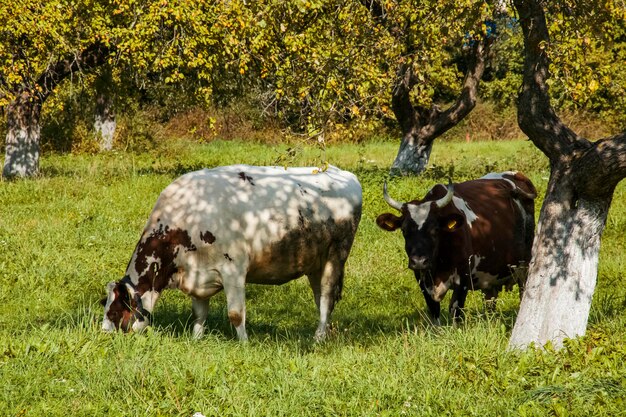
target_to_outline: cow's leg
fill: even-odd
[[[149,313],[143,320],[138,320],[133,323],[132,327],[133,331],[138,332],[142,331],[151,324],[151,316],[154,310],[155,305],[161,293],[151,290],[145,292],[141,297],[141,302],[143,309]]]
[[[490,313],[494,313],[496,309],[496,302],[499,292],[497,288],[491,288],[487,289],[483,289],[482,291],[484,295],[484,303],[486,312]]]
[[[192,308],[194,315],[194,319],[193,323],[192,332],[193,338],[198,339],[202,337],[204,333],[204,326],[206,319],[208,315],[209,307],[209,298],[203,299],[192,297]]]
[[[423,280],[419,280],[419,285],[429,311],[431,320],[434,326],[440,326],[440,303],[433,300],[431,296],[428,292],[424,283]]]
[[[224,279],[224,290],[227,302],[228,316],[229,321],[236,329],[238,339],[241,341],[247,341],[248,337],[245,327],[245,318],[246,314],[245,303],[245,275],[242,275],[241,279]]]
[[[452,295],[449,308],[450,315],[453,321],[453,325],[455,325],[464,318],[464,306],[468,291],[467,289],[459,288],[455,288]]]
[[[308,274],[307,277],[309,281],[311,288],[313,292],[314,298],[320,317],[319,323],[315,333],[315,341],[321,341],[324,337],[325,332],[327,324],[327,309],[328,308],[324,307],[324,312],[322,311],[321,300],[321,290],[322,272],[318,270],[317,272]]]
[[[308,275],[309,281],[314,294],[315,300],[320,316],[319,323],[315,333],[315,340],[319,342],[325,339],[329,320],[331,314],[337,301],[341,298],[343,284],[345,260],[337,259],[329,259],[324,265],[321,272],[318,272]],[[331,248],[331,258],[333,252]]]
[[[528,265],[522,261],[520,265],[512,268],[512,275],[514,282],[518,284],[519,290],[519,298],[521,303],[525,289],[528,273]]]

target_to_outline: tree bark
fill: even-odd
[[[584,335],[596,282],[601,239],[615,187],[619,181],[626,177],[626,133],[592,143],[579,136],[562,123],[550,105],[547,81],[549,77],[549,62],[546,48],[549,44],[548,30],[541,1],[514,0],[524,34],[525,59],[523,84],[518,103],[518,121],[521,129],[550,160],[551,173],[547,191],[540,214],[526,288],[508,348],[525,348],[532,344],[542,347],[549,342],[557,348],[562,347],[564,339]]]
[[[410,134],[403,136],[398,152],[390,169],[391,176],[408,175],[418,175],[424,171],[428,164],[432,150],[434,140],[427,141]]]
[[[529,267],[529,275],[517,320],[514,327],[509,344],[510,348],[523,348],[533,343],[540,347],[550,342],[557,348],[561,347],[564,339],[584,335],[597,279],[597,274],[601,237],[606,221],[612,196],[598,197],[576,197],[577,190],[571,180],[571,169],[560,168],[553,170],[548,187],[548,192],[543,204],[533,247],[533,257]],[[585,175],[594,175],[593,171]]]
[[[36,175],[39,169],[40,139],[40,125],[41,103],[38,97],[29,91],[23,91],[6,108],[7,117],[6,154],[3,169],[4,178],[29,177]]]
[[[96,83],[96,104],[94,114],[94,130],[96,138],[101,150],[108,151],[112,149],[113,145],[113,140],[116,128],[116,117],[113,99],[113,92],[111,87],[113,82],[110,70],[107,68],[100,77]]]

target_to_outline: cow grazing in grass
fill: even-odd
[[[307,274],[320,315],[320,321],[314,337],[319,340],[325,336],[329,317],[341,295],[344,275],[344,266],[350,251],[361,215],[362,193],[360,183],[353,174],[332,166],[322,172],[314,168],[260,167],[238,165],[201,170],[183,175],[163,190],[154,207],[122,279],[109,284],[104,306],[103,330],[140,330],[147,326],[156,301],[164,288],[178,288],[191,297],[194,315],[193,336],[202,337],[210,297],[223,289],[227,300],[228,316],[240,340],[246,340],[245,317],[245,285],[249,283],[278,285]]]
[[[377,219],[378,227],[388,231],[401,229],[405,240],[405,249],[409,259],[408,267],[414,271],[434,323],[439,325],[440,303],[449,289],[454,289],[450,304],[450,314],[454,320],[461,317],[468,290],[479,289],[483,291],[487,299],[493,301],[504,285],[510,288],[516,281],[520,286],[520,298],[523,292],[534,233],[534,201],[536,190],[531,181],[519,172],[490,173],[479,179],[446,186],[439,184],[434,186],[423,199],[402,203],[389,197],[385,183],[383,193],[385,199],[390,206],[400,212],[400,217],[390,213],[381,214]]]

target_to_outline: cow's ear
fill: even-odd
[[[103,306],[106,306],[106,304],[111,293],[112,292],[113,292],[116,285],[116,283],[114,282],[109,282],[106,287],[106,292],[107,296],[100,300],[100,304]]]
[[[384,230],[389,231],[394,231],[401,227],[402,223],[402,218],[394,215],[390,213],[383,213],[377,217],[376,222],[379,227]]]
[[[457,214],[451,214],[441,219],[440,227],[443,231],[448,232],[453,232],[457,230],[463,226],[466,220],[461,215]]]

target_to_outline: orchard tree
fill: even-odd
[[[7,132],[5,144],[6,154],[3,170],[3,177],[25,177],[37,174],[39,167],[40,117],[43,103],[61,81],[82,71],[87,71],[104,63],[111,52],[111,46],[105,38],[104,17],[110,11],[103,5],[94,4],[90,1],[78,2],[21,0],[17,2],[3,2],[0,7],[0,103],[6,116]]]
[[[407,1],[386,2],[375,0],[360,0],[369,10],[374,20],[387,31],[399,46],[398,54],[392,62],[396,69],[392,90],[391,105],[402,134],[399,150],[391,168],[391,175],[419,174],[426,168],[435,139],[457,124],[472,111],[477,101],[479,83],[485,69],[485,64],[496,29],[492,17],[497,11],[492,9],[487,2],[463,1],[423,1],[418,3]],[[461,73],[453,62],[454,54],[463,53],[466,68]]]
[[[601,239],[615,187],[626,175],[626,132],[594,142],[580,136],[563,123],[553,109],[548,88],[552,72],[562,73],[585,66],[584,55],[575,53],[576,49],[582,50],[592,42],[624,42],[626,38],[625,9],[621,0],[585,4],[573,1],[513,0],[523,30],[525,55],[523,83],[518,104],[518,119],[520,127],[533,143],[549,158],[551,171],[545,199],[540,213],[525,292],[509,344],[510,348],[524,348],[534,343],[540,347],[550,342],[557,347],[562,346],[564,339],[584,335],[597,279],[598,263]],[[592,81],[597,74],[586,72],[587,77],[579,78],[579,83],[569,84],[580,90],[583,84],[593,89]],[[564,44],[552,40],[555,34],[568,42]],[[549,27],[546,16],[546,9],[551,18]]]
[[[220,2],[184,0],[53,0],[42,2],[38,0],[18,0],[0,3],[0,105],[4,110],[7,122],[3,176],[8,178],[34,176],[39,170],[40,125],[41,109],[46,100],[63,81],[74,81],[90,70],[110,62],[116,74],[122,73],[133,81],[132,85],[148,88],[160,85],[184,85],[190,89],[189,95],[206,99],[211,97],[214,86],[223,86],[225,77],[219,77],[220,71],[240,70],[245,68],[245,61],[238,58],[247,54],[239,48],[246,45],[235,37],[249,28],[250,21],[241,2]]]
[[[434,139],[452,127],[471,111],[476,102],[479,82],[493,34],[493,27],[484,24],[494,11],[487,2],[463,1],[384,1],[371,0],[286,2],[277,0],[258,0],[245,6],[257,28],[249,42],[246,67],[241,69],[258,76],[259,90],[270,92],[265,97],[264,109],[304,132],[307,136],[318,137],[328,128],[341,131],[343,125],[368,124],[373,120],[397,120],[402,134],[401,146],[392,168],[393,173],[407,174],[421,172],[427,164]]]
[[[94,133],[101,150],[110,151],[113,147],[113,141],[117,124],[114,101],[115,93],[113,76],[111,66],[105,65],[102,72],[96,79],[94,83],[95,96],[94,117]]]

